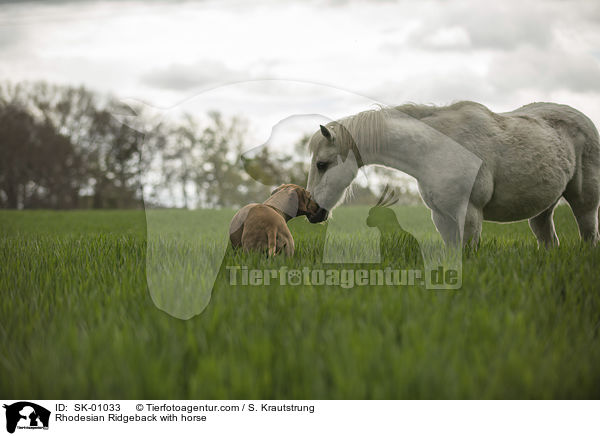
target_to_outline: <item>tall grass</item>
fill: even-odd
[[[559,207],[555,217],[562,245],[553,251],[540,250],[525,223],[502,225],[485,223],[481,249],[463,255],[463,287],[456,291],[430,291],[418,286],[361,286],[350,289],[322,286],[231,286],[225,268],[220,271],[204,312],[184,322],[156,308],[148,288],[146,222],[143,212],[0,212],[0,395],[6,398],[531,398],[600,398],[600,250],[579,242],[573,219],[567,207]],[[228,252],[221,265],[250,265],[261,269],[322,267],[325,228],[296,220],[291,224],[296,242],[296,257],[288,259]],[[227,223],[232,211],[156,211],[185,239],[195,230],[196,241],[203,241]],[[342,230],[364,220],[367,208],[341,208],[328,226],[357,246],[366,246],[370,230]],[[406,207],[397,209],[401,224],[413,234],[434,235],[426,208]],[[174,244],[189,268],[193,268],[193,250]]]

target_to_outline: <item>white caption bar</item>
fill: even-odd
[[[19,436],[36,435],[112,435],[140,433],[151,435],[178,434],[204,434],[285,435],[328,434],[363,435],[367,434],[448,435],[482,435],[530,434],[559,435],[571,434],[584,435],[599,435],[597,416],[600,406],[599,401],[344,401],[175,401],[150,400],[130,401],[57,401],[35,400],[0,400],[5,407],[0,421],[3,428],[0,433],[7,431]]]

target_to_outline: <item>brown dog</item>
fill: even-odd
[[[233,218],[230,225],[230,240],[234,249],[241,247],[246,251],[266,251],[270,257],[283,251],[288,257],[294,254],[294,243],[293,238],[287,226],[287,221],[294,217],[304,215],[310,217],[318,212],[319,206],[311,197],[310,193],[300,186],[292,184],[284,184],[274,190],[269,198],[263,204],[253,203],[248,205],[239,210]]]

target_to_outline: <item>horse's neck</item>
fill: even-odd
[[[373,150],[372,147],[360,147],[361,157],[366,165],[373,164],[394,168],[412,176],[419,180],[431,178],[439,169],[452,165],[458,168],[466,150],[450,138],[426,124],[408,116],[401,115],[392,117],[386,120],[386,129],[379,142],[377,150]]]

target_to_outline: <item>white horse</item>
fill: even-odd
[[[568,106],[549,103],[533,103],[507,113],[494,113],[481,104],[465,101],[442,107],[410,105],[366,111],[322,126],[312,137],[309,145],[312,155],[307,187],[322,209],[314,221],[326,220],[330,210],[340,203],[346,190],[355,178],[360,167],[367,165],[379,165],[401,170],[417,179],[422,199],[431,210],[433,222],[447,245],[478,244],[483,220],[509,222],[527,219],[540,245],[551,246],[559,244],[553,221],[553,211],[561,196],[569,203],[577,221],[581,238],[595,244],[598,240],[598,210],[600,202],[600,145],[598,133],[590,119],[580,112]]]

